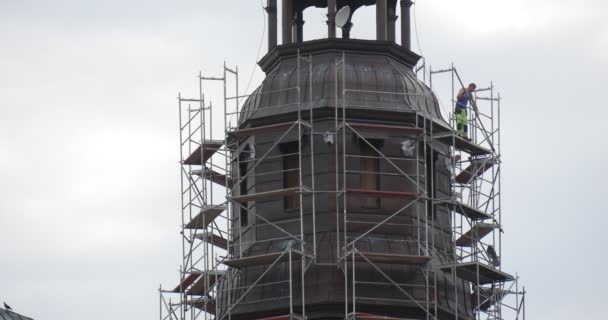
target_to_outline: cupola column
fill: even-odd
[[[413,4],[411,0],[401,0],[401,45],[407,49],[411,49],[411,36],[410,15],[410,9]]]
[[[327,22],[328,28],[328,38],[336,38],[336,24],[335,20],[337,11],[336,0],[329,0],[327,1],[328,5],[328,12],[327,16],[328,18]]]
[[[293,43],[293,26],[294,22],[293,5],[293,0],[282,0],[282,33],[283,45]]]
[[[268,0],[267,2],[266,11],[268,15],[268,52],[277,45],[277,0]]]
[[[387,0],[377,0],[376,7],[376,21],[377,41],[383,41],[387,40],[387,28],[388,24],[387,23],[388,13]]]
[[[396,21],[398,17],[396,14],[396,8],[392,5],[388,10],[388,40],[394,42],[396,41]]]
[[[303,42],[303,29],[305,21],[304,22],[303,15],[303,9],[299,9],[296,13],[296,17],[294,22],[294,42]]]

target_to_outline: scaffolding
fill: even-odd
[[[469,299],[473,302],[476,319],[525,319],[525,289],[519,287],[519,277],[510,275],[502,270],[502,216],[500,120],[501,96],[496,90],[492,82],[488,87],[475,89],[471,102],[472,108],[468,108],[467,117],[468,132],[463,137],[455,131],[444,133],[434,133],[431,126],[431,140],[450,145],[451,196],[446,198],[437,197],[433,199],[434,206],[442,206],[450,210],[452,217],[453,248],[455,263],[437,266],[439,270],[451,273],[453,280],[463,279],[471,284],[471,296],[461,296],[455,291],[456,299]],[[444,74],[450,75],[451,105],[456,106],[455,98],[459,90],[465,90],[465,84],[453,63],[450,68],[429,71],[429,85],[433,90],[434,77]],[[449,120],[453,128],[457,128],[455,113],[452,109],[449,114]]]
[[[305,274],[313,264],[319,264],[316,234],[316,197],[322,193],[335,195],[336,261],[330,264],[339,267],[344,276],[344,319],[391,319],[385,316],[360,312],[357,305],[380,299],[418,310],[421,319],[440,319],[441,310],[437,298],[437,274],[449,274],[454,285],[456,301],[473,300],[475,319],[525,319],[525,289],[519,287],[519,278],[501,270],[502,238],[500,178],[500,96],[492,85],[476,90],[477,112],[469,115],[469,140],[453,131],[436,131],[433,119],[413,110],[409,124],[381,124],[347,117],[349,108],[360,107],[348,103],[352,95],[397,96],[417,95],[413,93],[360,90],[346,87],[346,54],[334,61],[335,97],[333,129],[323,132],[315,130],[312,77],[308,77],[308,91],[303,90],[302,70],[312,74],[313,56],[298,53],[296,59],[297,82],[294,86],[272,91],[258,91],[248,94],[239,94],[238,68],[229,68],[224,63],[222,77],[198,76],[199,94],[196,98],[179,97],[182,218],[182,261],[179,284],[171,290],[160,289],[160,320],[229,320],[239,307],[273,301],[286,301],[288,313],[267,319],[306,319]],[[243,101],[280,93],[296,95],[296,102],[263,107],[265,111],[277,108],[294,108],[296,117],[291,121],[266,125],[244,125],[244,120],[260,110],[243,109]],[[315,137],[322,137],[324,142],[333,144],[335,169],[335,190],[317,190],[315,180]],[[435,177],[427,155],[434,153],[437,143],[449,146],[451,172],[451,196],[442,198],[432,192]],[[452,249],[445,251],[453,258],[447,265],[433,261],[438,249],[435,245],[435,221],[431,216],[439,206],[451,213]],[[277,222],[267,219],[257,201],[291,198],[298,212],[293,218]],[[378,215],[377,219],[362,219],[349,203],[353,198],[363,201],[392,201],[399,204],[390,214]],[[401,182],[407,189],[384,190],[372,179],[353,186],[349,177],[369,174]],[[383,151],[368,132],[382,132],[401,139],[401,147],[395,152]],[[204,83],[222,83],[224,105],[214,106],[203,94]],[[287,175],[293,179],[289,185],[266,188],[252,188],[258,178]],[[453,98],[457,89],[464,86],[455,67],[443,70],[429,70],[429,86],[433,88],[433,76],[451,73]],[[399,292],[399,297],[390,298],[367,296],[360,286],[388,287]],[[381,253],[373,251],[367,243],[376,240],[397,242],[402,252]],[[248,254],[247,250],[257,244],[284,241],[287,245],[274,251],[261,254]],[[242,286],[242,269],[261,268],[257,278]],[[261,288],[271,288],[276,295],[252,301],[251,294]],[[279,236],[263,239],[255,237],[256,228],[272,228]],[[280,263],[286,265],[288,269],[285,279],[267,277]],[[272,143],[265,147],[256,146],[255,135],[274,135]],[[267,163],[284,161],[289,156],[295,165],[277,170]],[[347,147],[347,140],[354,137],[366,152],[354,152]],[[419,273],[423,282],[402,280],[405,273]],[[457,290],[459,280],[467,284],[470,294],[464,295]],[[405,234],[410,235],[404,239],[382,238],[382,234]],[[311,221],[313,238],[306,239],[304,225]],[[286,152],[275,152],[288,141],[294,146]],[[363,267],[375,276],[356,271]],[[219,125],[215,114],[224,114]],[[454,115],[450,114],[450,123],[455,127]],[[362,168],[367,159],[371,166]],[[458,309],[453,316],[459,320]]]
[[[312,107],[303,105],[301,97],[306,93],[301,90],[301,69],[307,67],[312,68],[312,57],[303,57],[298,54],[297,63],[297,82],[295,86],[279,90],[255,92],[251,94],[238,95],[238,74],[225,67],[224,75],[232,73],[236,78],[237,87],[235,95],[231,96],[224,91],[224,114],[226,162],[227,181],[231,182],[231,187],[227,188],[228,212],[232,226],[232,247],[223,263],[230,267],[225,288],[220,290],[227,298],[217,315],[218,320],[230,318],[233,311],[237,306],[280,300],[287,301],[289,314],[279,316],[289,319],[302,319],[306,317],[305,304],[305,273],[311,263],[315,262],[316,238],[311,246],[306,243],[304,231],[304,202],[309,200],[313,208],[312,217],[314,222],[315,191],[313,174],[310,184],[306,185],[303,175],[304,159],[304,146],[303,137],[307,135],[310,139],[308,154],[310,155],[308,171],[314,172],[314,152],[312,116]],[[297,100],[291,104],[281,104],[266,106],[265,110],[278,108],[295,107],[297,116],[294,121],[263,126],[243,127],[244,117],[250,117],[257,111],[243,110],[240,101],[248,98],[255,99],[266,94],[296,94]],[[292,219],[274,222],[266,218],[255,202],[286,198],[296,199],[298,215]],[[255,179],[270,176],[283,176],[289,173],[296,183],[261,190],[259,186],[255,187]],[[250,255],[243,254],[255,244],[275,242],[286,241],[287,245],[275,252]],[[241,268],[262,267],[263,271],[249,286],[237,286]],[[271,298],[254,300],[247,299],[248,294],[261,287],[272,288],[277,294]],[[287,279],[268,279],[267,274],[280,263],[286,263],[288,267]],[[275,136],[270,146],[264,149],[255,145],[252,136],[267,134]],[[278,232],[280,236],[260,240],[255,234],[255,228],[268,227]],[[266,164],[275,161],[282,161],[288,157],[296,157],[295,166],[279,170]],[[292,136],[298,137],[293,141],[296,146],[287,152],[276,152]],[[299,280],[300,288],[293,287],[296,276]],[[310,111],[308,122],[304,119],[306,112]],[[299,269],[294,267],[294,263],[300,263]],[[304,197],[308,193],[312,197]],[[251,218],[254,222],[248,223]]]
[[[183,97],[180,92],[178,97],[180,153],[181,199],[181,218],[182,262],[180,268],[180,282],[171,290],[160,288],[160,319],[175,320],[180,319],[214,319],[216,308],[217,282],[226,275],[227,268],[218,261],[225,255],[230,245],[229,224],[225,196],[216,186],[226,187],[227,183],[224,167],[219,160],[226,154],[223,138],[217,140],[212,118],[213,104],[204,97],[202,84],[209,79],[199,74],[198,79],[199,92],[198,97],[192,98]]]
[[[361,107],[350,103],[349,97],[359,95],[369,95],[377,98],[395,96],[402,98],[419,94],[403,92],[393,92],[348,88],[346,84],[346,56],[343,52],[341,59],[335,62],[336,79],[335,120],[335,134],[338,141],[335,145],[336,170],[336,221],[342,221],[342,229],[338,229],[338,239],[342,239],[342,243],[338,242],[339,264],[344,276],[345,290],[345,319],[387,319],[386,315],[375,315],[358,311],[358,304],[369,304],[375,301],[383,301],[419,309],[426,319],[433,319],[432,303],[429,298],[434,285],[430,280],[430,263],[429,222],[427,215],[427,201],[428,197],[425,179],[426,165],[424,159],[427,149],[426,122],[421,114],[413,112],[414,123],[407,125],[395,125],[364,122],[360,119],[352,120],[347,116],[349,108]],[[379,214],[378,219],[362,221],[349,203],[356,197],[369,198],[381,201],[390,199],[400,202],[390,214]],[[365,132],[379,132],[401,140],[401,147],[391,152],[382,151]],[[358,290],[358,286],[388,288],[399,292],[398,297],[373,296]],[[390,253],[374,252],[368,242],[375,240],[396,243],[400,252]],[[350,176],[368,174],[377,177],[371,184],[362,178],[359,188],[348,181]],[[366,152],[362,154],[347,149],[347,137],[354,137]],[[402,279],[403,273],[421,273],[425,283],[417,283]],[[400,184],[399,190],[385,190],[380,185],[380,179],[391,179],[392,184]],[[399,234],[405,231],[411,235],[405,239],[385,238],[378,234]],[[376,163],[364,168],[356,168],[362,160],[371,160]],[[389,272],[397,266],[398,272]],[[363,268],[366,272],[356,271]]]

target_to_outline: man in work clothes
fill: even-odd
[[[466,88],[461,88],[458,94],[455,108],[455,112],[457,128],[458,135],[468,140],[467,110],[468,105],[472,97],[472,93],[476,90],[476,83],[472,83]],[[473,109],[477,114],[477,109],[476,105],[472,102]]]

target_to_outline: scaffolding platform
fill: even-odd
[[[197,280],[202,274],[202,272],[193,272],[184,277],[184,279],[171,291],[175,293],[185,292],[185,290]]]
[[[476,159],[472,160],[468,167],[466,168],[455,177],[455,181],[462,184],[466,184],[470,183],[474,179],[479,177],[482,175],[488,170],[493,167],[496,162],[494,159],[489,158],[487,159]]]
[[[216,310],[216,300],[210,297],[200,297],[202,298],[198,298],[185,301],[184,304],[195,307],[196,308],[211,314],[215,314]]]
[[[404,318],[399,318],[384,316],[366,313],[356,312],[357,313],[352,313],[348,314],[347,319],[354,320],[412,320],[414,319]]]
[[[183,164],[188,165],[202,165],[218,151],[225,142],[218,140],[207,140],[203,141],[202,145],[195,149],[195,151],[191,154],[190,154],[186,160],[184,160]],[[200,151],[202,147],[202,152]]]
[[[251,135],[257,133],[266,132],[280,131],[289,128],[297,122],[283,122],[285,123],[273,124],[271,125],[254,127],[241,129],[230,131],[226,134],[231,137],[243,137]]]
[[[205,168],[190,171],[192,175],[200,176],[205,179],[213,182],[224,187],[226,187],[226,176],[223,174],[215,171],[211,169],[205,167]]]
[[[389,234],[402,235],[403,233],[411,225],[404,223],[393,223],[387,222],[380,224],[377,222],[369,221],[365,221],[347,220],[346,222],[348,227],[347,228],[348,232],[357,232],[364,233],[368,231],[373,228],[375,229],[369,234]]]
[[[442,143],[453,146],[457,149],[468,153],[473,156],[487,155],[491,154],[491,150],[485,148],[459,136],[454,132],[449,132],[436,135],[433,138]]]
[[[422,136],[424,134],[424,130],[421,128],[401,126],[391,125],[387,125],[370,123],[352,122],[347,123],[352,127],[356,129],[367,130],[372,130],[375,132],[381,131],[382,132],[386,132],[402,134],[404,135],[418,137]]]
[[[508,293],[508,291],[500,288],[485,288],[480,288],[479,306],[478,304],[479,309],[483,311],[487,311],[493,305],[501,302]],[[478,291],[474,290],[471,295],[473,304],[477,305],[478,301],[477,296],[477,292]]]
[[[423,195],[418,193],[412,192],[387,191],[359,189],[346,189],[346,195],[358,195],[364,197],[388,198],[400,198],[413,199],[422,197]]]
[[[409,255],[395,254],[364,252],[357,251],[355,255],[355,260],[360,261],[366,261],[363,256],[373,263],[387,264],[404,265],[423,265],[428,263],[432,258],[429,256]]]
[[[484,237],[489,234],[495,229],[499,227],[495,224],[491,223],[480,223],[473,225],[471,229],[461,236],[455,242],[456,246],[465,247],[472,247]]]
[[[222,270],[211,270],[203,273],[198,279],[186,293],[189,295],[197,295],[208,296],[209,291],[217,282],[220,278],[226,274],[226,271]]]
[[[440,205],[447,206],[449,209],[462,215],[473,221],[476,221],[490,219],[492,218],[492,216],[480,210],[481,209],[474,208],[468,205],[458,201],[450,201],[446,202],[440,202],[435,205]]]
[[[281,189],[251,194],[242,195],[230,198],[234,201],[238,202],[257,201],[269,200],[288,196],[293,195],[299,193],[300,189],[298,186],[293,188]]]
[[[277,252],[273,253],[251,256],[241,258],[227,259],[223,260],[222,264],[235,268],[239,268],[255,266],[268,265],[274,263],[275,261],[280,262],[284,262],[289,260],[289,254],[286,252]],[[302,255],[298,252],[292,250],[292,260],[300,259]]]
[[[218,235],[216,235],[206,231],[201,231],[203,232],[198,233],[193,236],[195,238],[206,242],[222,249],[227,250],[228,248],[228,240]]]
[[[289,320],[293,319],[298,320],[306,320],[306,317],[301,316],[303,315],[293,314],[289,314],[287,315],[283,315],[270,317],[260,318],[255,319],[258,320]]]
[[[226,204],[220,204],[222,205],[208,206],[204,206],[201,210],[189,223],[184,226],[185,229],[204,229],[208,227],[212,222],[226,210]]]
[[[489,284],[497,282],[505,282],[514,280],[514,277],[508,274],[478,262],[469,262],[452,265],[446,265],[439,267],[442,270],[451,273],[454,268],[456,271],[456,276],[464,280],[474,283],[485,284]]]

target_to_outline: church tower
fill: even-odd
[[[500,150],[494,121],[476,120],[471,113],[469,136],[459,135],[442,113],[438,100],[429,86],[417,78],[415,69],[421,58],[410,49],[410,0],[284,0],[267,0],[269,52],[258,63],[267,76],[257,89],[245,95],[229,94],[228,78],[238,75],[238,70],[225,67],[223,77],[200,77],[200,81],[224,81],[224,111],[200,99],[180,99],[182,140],[183,192],[199,194],[184,201],[184,259],[180,284],[172,291],[180,295],[180,317],[242,320],[257,319],[481,319],[484,312],[495,312],[488,318],[497,319],[506,284],[516,279],[500,270],[500,217],[499,182]],[[351,39],[354,12],[365,6],[375,6],[376,39],[371,40]],[[327,9],[327,38],[304,41],[305,12],[310,7]],[[224,136],[218,137],[209,127],[215,111],[224,112]],[[279,16],[282,42],[278,41]],[[200,129],[192,123],[200,120]]]

